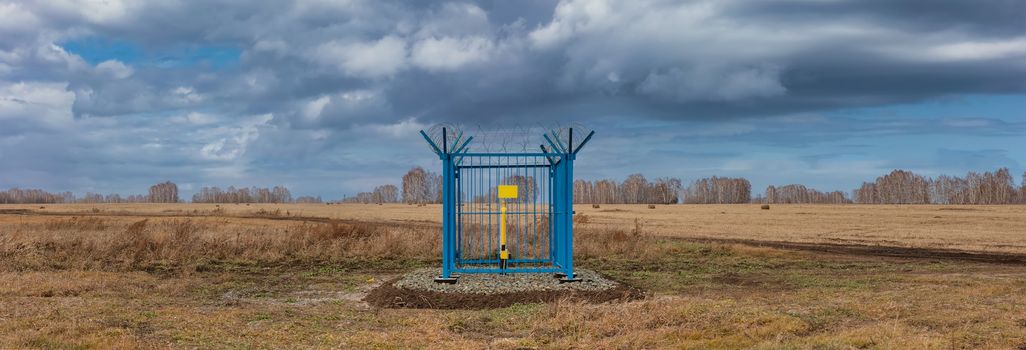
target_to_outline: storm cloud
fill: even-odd
[[[1017,1],[728,1],[526,1],[522,2],[244,1],[167,2],[113,0],[0,2],[0,186],[35,186],[55,189],[138,192],[148,183],[168,179],[189,186],[286,184],[305,192],[333,197],[380,183],[392,182],[412,164],[433,166],[415,131],[442,122],[501,126],[576,121],[603,132],[595,151],[610,167],[582,169],[584,175],[617,176],[644,170],[655,176],[698,176],[715,172],[757,176],[760,165],[783,158],[795,166],[843,165],[846,160],[874,172],[904,159],[866,151],[851,153],[836,142],[870,142],[872,138],[970,136],[1001,142],[1023,136],[1023,109],[1001,99],[999,115],[931,110],[911,114],[898,106],[927,105],[980,96],[1021,96],[1026,90],[1026,3]],[[1014,162],[1023,158],[988,145],[980,150],[936,143],[922,154],[967,157],[986,151]],[[859,172],[824,181],[813,171],[787,173],[795,179],[831,186],[863,176]],[[824,161],[821,150],[788,154],[745,152],[746,147],[779,147],[779,151],[834,146]],[[912,162],[923,170],[962,169],[938,163]],[[653,165],[626,155],[651,154]]]

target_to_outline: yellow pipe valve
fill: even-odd
[[[506,262],[509,258],[509,253],[506,247],[506,217],[507,209],[504,202],[503,202],[500,209],[500,249],[499,256],[501,269],[506,269]],[[518,187],[515,185],[500,185],[498,188],[498,197],[501,199],[516,199],[518,196]]]

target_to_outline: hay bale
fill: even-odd
[[[761,207],[762,210],[768,210],[770,209],[770,205],[768,204],[763,204]]]
[[[655,209],[656,207],[657,206],[653,204],[649,204],[648,207],[650,209]]]

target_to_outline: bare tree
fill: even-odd
[[[398,202],[398,188],[393,185],[389,184],[376,187],[373,191],[372,195],[374,203],[394,203]]]
[[[970,172],[964,177],[942,175],[933,180],[902,170],[896,170],[887,175],[878,178],[872,183],[864,183],[862,187],[854,191],[856,202],[871,204],[1004,204],[1015,203],[1022,200],[1022,189],[1016,190],[1013,177],[1007,168],[1002,168],[992,172]]]
[[[149,201],[152,203],[176,203],[179,201],[177,185],[169,181],[154,185],[149,188]]]
[[[1019,202],[1022,203],[1026,204],[1026,172],[1023,172],[1023,182],[1020,184],[1019,189]]]
[[[595,187],[594,203],[623,203],[623,198],[621,193],[619,184],[615,181],[606,179],[596,182]]]
[[[69,192],[59,193],[52,193],[39,189],[27,189],[11,188],[6,191],[0,192],[0,204],[42,204],[65,203],[75,202],[75,195]]]
[[[193,195],[192,202],[195,203],[289,203],[293,202],[292,194],[285,186],[276,186],[272,189],[255,187],[247,188],[237,188],[234,186],[229,186],[227,190],[223,190],[216,186],[214,187],[204,187],[198,192]]]
[[[684,199],[684,203],[693,204],[718,204],[749,203],[751,200],[751,186],[749,181],[743,178],[723,178],[712,176],[714,177],[697,180],[691,183],[685,191]]]
[[[658,203],[663,204],[674,204],[679,203],[682,190],[683,190],[682,181],[677,178],[659,178],[654,185],[657,198],[652,199],[658,199]],[[652,201],[648,202],[652,204]]]
[[[319,196],[313,197],[315,196],[301,196],[295,199],[295,203],[305,203],[310,204],[323,203],[323,199]]]
[[[595,197],[595,188],[594,184],[590,181],[584,180],[574,180],[574,189],[573,191],[574,195],[573,199],[575,203],[599,203]]]
[[[420,167],[414,167],[403,176],[402,181],[402,198],[404,203],[416,203],[420,204],[433,202],[433,193],[431,180],[427,171]]]
[[[648,186],[649,185],[647,179],[641,174],[636,173],[628,176],[621,186],[622,198],[625,204],[637,204],[645,202],[645,193]]]
[[[852,202],[848,199],[846,194],[840,191],[823,192],[805,187],[807,186],[796,184],[792,184],[779,187],[769,186],[766,190],[764,198],[761,202],[772,204],[782,203],[783,204],[791,203],[796,204],[843,204]]]
[[[863,183],[862,187],[855,191],[855,195],[857,203],[876,204],[925,204],[930,203],[930,182],[925,178],[908,171],[894,169],[891,173],[877,178],[874,183]]]
[[[676,178],[661,178],[651,183],[641,174],[631,174],[623,183],[619,184],[613,180],[600,180],[594,183],[586,180],[575,180],[574,185],[574,203],[615,204],[669,204],[678,203],[682,188],[681,181]]]

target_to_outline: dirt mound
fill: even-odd
[[[553,302],[559,300],[566,300],[590,302],[595,303],[636,300],[644,298],[646,294],[640,289],[616,281],[614,287],[600,290],[563,289],[555,290],[533,290],[509,292],[488,293],[446,292],[402,288],[395,285],[404,277],[398,277],[369,292],[363,300],[374,306],[386,308],[468,309],[482,309],[506,307],[516,304]]]

